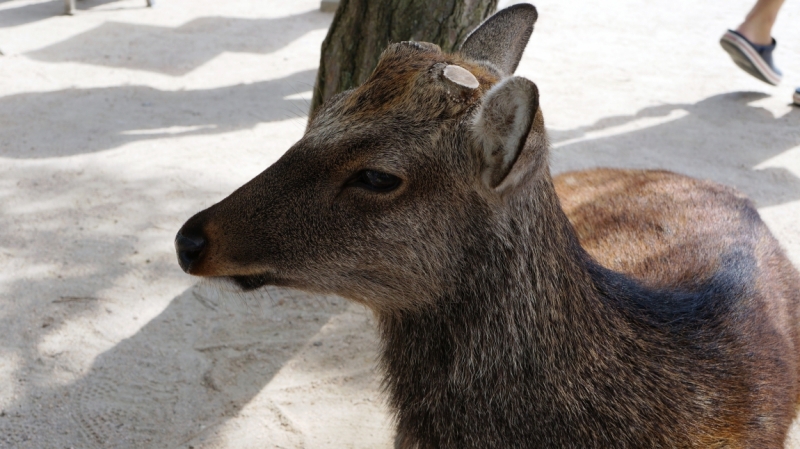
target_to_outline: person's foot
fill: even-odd
[[[780,83],[783,74],[776,68],[772,59],[772,54],[777,44],[774,38],[770,45],[757,45],[753,43],[737,31],[729,30],[720,38],[720,44],[725,51],[730,55],[736,65],[751,75],[769,84],[776,85]]]
[[[793,95],[793,101],[795,105],[800,106],[800,87],[797,87]]]

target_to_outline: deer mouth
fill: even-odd
[[[236,275],[228,277],[231,281],[244,291],[251,291],[267,285],[282,286],[286,285],[285,281],[270,273],[261,273],[263,274],[247,275]]]

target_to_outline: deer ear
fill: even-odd
[[[459,49],[462,54],[472,59],[487,61],[495,66],[505,76],[511,76],[516,69],[531,35],[538,16],[536,8],[529,4],[517,4],[502,10],[485,21],[469,34]]]
[[[484,160],[482,175],[484,182],[492,188],[497,187],[508,174],[524,147],[538,108],[539,95],[536,85],[529,80],[519,77],[510,77],[502,81],[490,89],[485,95],[473,122],[473,134]]]

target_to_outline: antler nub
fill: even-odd
[[[452,82],[460,86],[472,89],[479,87],[479,82],[475,76],[468,70],[456,65],[447,65],[443,71],[443,76]]]

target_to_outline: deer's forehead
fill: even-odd
[[[467,112],[499,78],[491,70],[473,61],[467,60],[458,55],[451,55],[406,43],[392,45],[383,54],[375,70],[369,79],[345,98],[342,107],[343,114],[357,119],[361,117],[372,117],[385,114],[400,113],[405,115],[409,121],[415,122],[440,118],[450,118]],[[446,70],[448,66],[456,66],[475,77],[476,84],[464,83],[449,77]]]
[[[433,142],[449,129],[454,132],[462,117],[470,113],[486,91],[500,80],[491,69],[457,55],[444,54],[431,44],[404,43],[391,45],[384,53],[371,77],[363,85],[329,101],[313,120],[304,137],[304,150],[325,158],[335,158],[337,154],[346,153],[350,158],[356,153],[362,155],[378,151],[382,153],[397,151],[401,157],[417,150],[430,153]]]
[[[324,127],[318,127],[308,132],[297,146],[298,150],[306,154],[307,159],[321,158],[335,165],[356,159],[360,160],[391,159],[398,162],[402,160],[413,159],[416,154],[421,153],[430,154],[432,146],[440,136],[443,127],[441,123],[429,122],[410,123],[402,118],[381,117],[368,122],[341,120],[329,123]]]

